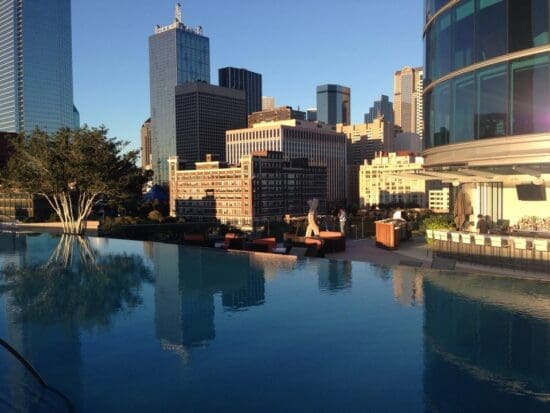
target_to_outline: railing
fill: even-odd
[[[474,263],[521,270],[529,270],[550,272],[550,240],[543,238],[533,238],[510,235],[479,234],[473,233],[438,230],[427,230],[427,239],[433,241],[432,246],[434,253],[441,256]]]

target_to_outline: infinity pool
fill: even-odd
[[[46,235],[0,233],[0,337],[10,343],[34,366],[47,383],[67,396],[77,412],[170,412],[183,411],[232,412],[275,411],[294,412],[550,412],[550,283],[403,268],[384,268],[363,263],[322,260],[298,260],[287,257],[222,252],[164,244],[93,238],[63,238]],[[0,411],[68,411],[70,406],[54,393],[41,387],[18,360],[0,346]]]

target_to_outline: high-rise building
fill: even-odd
[[[412,205],[423,207],[427,206],[426,187],[426,181],[423,179],[415,179],[412,173],[416,171],[421,171],[423,167],[423,159],[406,153],[398,153],[393,152],[386,154],[380,153],[370,162],[366,161],[360,168],[359,187],[361,206],[370,206],[383,204],[387,205],[391,204]],[[404,174],[402,177],[395,176],[399,174]]]
[[[260,151],[242,157],[239,165],[230,166],[225,163],[207,158],[205,162],[197,162],[194,169],[179,170],[177,157],[170,159],[170,207],[171,215],[185,218],[189,221],[216,221],[241,227],[263,224],[267,221],[280,221],[285,214],[302,215],[308,212],[308,200],[314,198],[321,200],[320,211],[325,212],[326,189],[327,167],[310,165],[307,159],[299,159],[285,160],[281,152],[269,151]]]
[[[307,158],[312,166],[327,166],[327,203],[329,207],[338,207],[346,204],[346,159],[347,155],[346,136],[337,132],[333,126],[298,120],[288,120],[284,121],[255,124],[252,128],[227,131],[226,136],[227,158],[228,163],[236,164],[244,156],[259,151],[279,151],[283,152],[284,159],[288,160],[296,158]]]
[[[26,0],[0,0],[0,131],[11,132],[29,132],[38,127],[50,133],[54,132],[63,127],[72,128],[75,123],[73,108],[72,40],[71,27],[71,0],[36,1]]]
[[[372,140],[380,140],[383,144],[383,149],[387,152],[392,151],[395,132],[393,123],[387,120],[383,117],[378,117],[372,123],[363,124],[343,125],[341,124],[337,125],[336,130],[341,133],[345,134],[350,142],[354,142],[360,140],[360,138],[365,137]]]
[[[175,92],[175,86],[197,81],[210,83],[210,56],[209,39],[203,35],[202,27],[193,28],[185,25],[183,21],[181,5],[177,4],[175,18],[172,24],[162,27],[156,25],[155,32],[149,39],[150,91],[151,118],[152,130],[152,152],[154,176],[154,182],[167,185],[168,179],[168,158],[177,154],[176,149]]]
[[[474,215],[481,214],[493,222],[504,220],[516,226],[526,216],[548,217],[550,208],[550,78],[550,5],[548,1],[530,0],[521,1],[509,0],[475,1],[471,0],[443,3],[430,1],[426,2],[425,40],[426,54],[424,86],[424,137],[426,174],[441,177],[471,198]]]
[[[219,86],[245,91],[246,97],[246,101],[247,115],[257,112],[262,110],[262,78],[261,74],[256,73],[243,69],[229,67],[219,69]]]
[[[418,129],[422,122],[422,100],[423,68],[418,68],[406,67],[401,70],[396,72],[394,76],[394,100],[393,104],[394,112],[394,121],[397,126],[401,128],[402,132],[420,133]]]
[[[207,154],[216,154],[221,160],[225,160],[225,134],[227,130],[247,127],[245,91],[231,89],[199,82],[195,82],[176,87],[175,105],[176,127],[176,143],[175,154],[181,160],[189,162],[198,162],[204,159]]]
[[[263,96],[262,99],[262,109],[260,110],[265,111],[274,110],[276,105],[274,97]]]
[[[375,101],[373,105],[365,115],[365,123],[370,123],[374,121],[374,120],[383,116],[387,120],[392,123],[394,123],[394,115],[393,102],[389,101],[389,97],[385,95],[381,95],[380,100]]]
[[[252,114],[248,116],[248,126],[251,127],[257,123],[279,121],[295,119],[300,120],[306,120],[306,113],[302,111],[296,110],[289,106],[283,106],[285,107],[280,107],[273,110],[257,112]]]
[[[152,143],[151,118],[150,118],[145,121],[141,127],[140,133],[141,137],[141,155],[142,169],[147,170],[152,169],[152,160],[151,147]]]
[[[317,119],[319,122],[331,125],[336,125],[340,123],[348,126],[351,122],[351,92],[349,87],[331,84],[317,86]]]
[[[311,108],[306,110],[306,120],[310,121],[311,122],[316,122],[317,120],[317,108]]]

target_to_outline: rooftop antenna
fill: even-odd
[[[176,22],[181,23],[182,23],[183,14],[182,9],[182,7],[180,3],[176,3],[175,14],[175,18]]]

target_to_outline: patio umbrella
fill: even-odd
[[[465,222],[466,218],[466,211],[467,205],[468,199],[467,201],[466,194],[460,189],[456,196],[454,206],[454,220],[457,230],[461,230]]]

